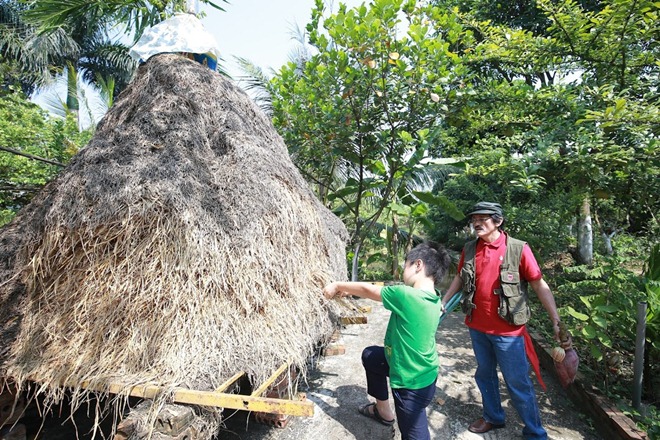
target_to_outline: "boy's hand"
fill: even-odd
[[[337,283],[333,282],[324,287],[323,292],[323,294],[326,299],[331,299],[337,295],[339,293]]]

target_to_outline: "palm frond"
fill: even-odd
[[[47,31],[61,27],[73,27],[80,23],[89,22],[103,24],[102,28],[109,29],[116,25],[124,26],[124,33],[133,36],[134,41],[138,40],[146,29],[164,20],[176,12],[185,11],[185,0],[167,0],[157,5],[145,0],[35,0],[33,8],[25,16],[40,27],[41,31]],[[220,11],[225,11],[218,3],[207,0],[201,1]],[[229,2],[226,0],[222,0],[223,4]]]
[[[0,23],[5,24],[12,24],[16,25],[20,24],[20,11],[23,9],[20,4],[12,2],[6,1],[2,1],[0,4]]]
[[[61,29],[46,34],[38,33],[37,28],[24,20],[22,14],[26,10],[19,5],[3,2],[0,6],[0,53],[9,60],[14,60],[21,71],[20,80],[23,85],[23,89],[31,92],[36,88],[42,87],[52,82],[53,76],[57,70],[53,66],[55,59],[70,55],[78,50],[76,43],[68,35],[65,31]]]
[[[57,116],[62,118],[66,117],[68,110],[65,100],[59,95],[58,90],[65,87],[65,77],[61,76],[55,81],[55,87],[50,88],[41,95],[41,99],[43,102],[42,106],[52,115]]]
[[[142,31],[147,27],[162,21],[165,17],[164,12],[155,7],[146,1],[108,0],[35,0],[33,7],[25,13],[26,20],[39,27],[40,32],[48,32],[58,28],[80,29],[80,24],[94,23],[93,29],[109,29],[120,23],[126,27],[127,34],[133,33],[137,31]]]
[[[208,0],[202,0],[202,2],[207,4],[215,9],[220,10],[218,11],[226,12],[226,10],[216,3]],[[229,1],[227,0],[220,0],[224,3],[229,4]]]
[[[99,87],[99,94],[104,105],[103,109],[103,113],[107,112],[108,109],[113,106],[114,101],[115,79],[112,77],[105,78],[98,74],[97,73],[96,83]]]
[[[91,42],[87,46],[85,51],[79,60],[77,66],[81,71],[86,82],[91,83],[98,87],[102,85],[96,82],[98,78],[106,78],[113,77],[115,84],[114,94],[118,94],[127,86],[132,78],[137,68],[137,63],[129,54],[129,48],[125,45],[119,42],[114,42],[105,40]]]
[[[245,58],[239,57],[235,57],[240,68],[244,74],[240,78],[241,84],[245,90],[249,92],[259,107],[268,115],[272,115],[272,97],[269,89],[270,77],[261,68]]]
[[[89,2],[86,0],[38,0],[33,3],[33,7],[26,11],[23,15],[26,21],[32,25],[38,27],[40,32],[46,33],[58,28],[65,27],[73,23],[80,23],[85,21],[91,15],[101,16],[98,6],[95,2]]]
[[[46,65],[54,63],[61,63],[61,61],[70,58],[75,58],[81,50],[79,44],[62,28],[58,28],[46,33],[31,32],[24,40],[25,49],[34,59],[37,65]]]
[[[294,24],[290,30],[290,34],[292,38],[296,43],[293,48],[289,51],[288,58],[290,62],[293,62],[300,70],[313,55],[312,48],[307,42],[307,33],[305,29],[300,27],[298,24]]]

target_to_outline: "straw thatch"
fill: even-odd
[[[44,391],[57,399],[60,385],[87,382],[92,388],[115,382],[129,386],[144,383],[212,390],[236,372],[244,370],[257,385],[286,360],[303,369],[316,344],[332,333],[334,316],[330,306],[321,299],[320,289],[327,280],[344,278],[346,270],[344,254],[346,231],[342,223],[318,202],[291,161],[283,142],[267,119],[244,92],[210,69],[178,55],[159,55],[141,67],[135,79],[98,126],[94,139],[0,234],[0,375],[21,384],[33,380],[45,385]]]

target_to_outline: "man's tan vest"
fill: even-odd
[[[500,268],[500,275],[501,289],[496,289],[493,293],[499,296],[500,304],[498,311],[499,316],[514,325],[523,325],[529,320],[531,313],[528,305],[527,282],[520,279],[519,267],[525,242],[507,236],[505,255]],[[475,260],[477,239],[466,243],[464,250],[464,264],[460,273],[463,283],[463,295],[461,303],[461,307],[470,320],[472,311],[476,306],[473,302],[474,295],[476,290],[476,279]]]

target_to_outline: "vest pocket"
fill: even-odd
[[[523,325],[530,319],[531,312],[528,306],[526,294],[521,288],[520,276],[517,271],[502,270],[500,279],[501,283],[501,289],[496,289],[495,293],[500,295],[500,304],[498,310],[499,315],[508,322],[514,325]]]

